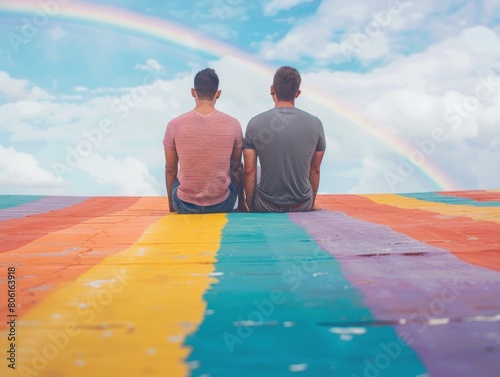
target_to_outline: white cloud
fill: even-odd
[[[152,196],[161,195],[159,188],[160,186],[154,177],[150,175],[147,165],[136,157],[128,156],[122,159],[118,159],[109,155],[104,158],[95,154],[83,160],[79,168],[84,171],[103,185],[109,185],[115,187],[117,195],[140,196]]]
[[[485,52],[483,47],[470,43],[471,36],[481,36],[495,40],[491,30],[481,27],[464,30],[460,35],[436,43],[424,52],[399,59],[385,67],[363,74],[358,73],[322,71],[318,73],[304,75],[303,80],[306,86],[311,83],[325,94],[332,91],[351,107],[350,114],[355,113],[366,120],[358,123],[372,124],[369,128],[392,136],[392,144],[405,140],[411,147],[402,157],[412,158],[422,151],[426,164],[434,165],[434,169],[455,177],[463,189],[500,187],[500,176],[494,173],[496,162],[500,156],[500,67],[498,61],[500,54],[494,47]],[[353,148],[360,153],[362,173],[352,192],[386,192],[394,189],[387,183],[386,172],[397,174],[402,162],[389,145],[364,143],[365,138],[359,134],[359,127],[339,127],[336,131],[336,138],[347,142],[340,142],[335,152],[337,160],[343,161],[352,159]],[[395,185],[394,191],[416,191],[415,187],[432,188],[416,170]],[[440,141],[431,141],[436,132],[441,135]],[[482,165],[479,171],[475,166],[475,160],[480,160]],[[353,172],[359,173],[358,168],[353,168]],[[318,114],[324,114],[322,110],[318,108]],[[485,156],[496,156],[489,160]],[[483,182],[486,186],[479,186]]]
[[[272,0],[266,3],[265,3],[263,11],[265,16],[272,16],[283,10],[288,10],[298,5],[310,2],[314,0]]]
[[[111,112],[111,101],[107,98],[107,102],[103,101],[91,100],[86,104],[70,103],[66,103],[66,100],[50,101],[31,101],[23,100],[3,105],[0,106],[0,117],[2,120],[1,129],[10,134],[10,140],[17,142],[22,142],[43,140],[47,142],[55,143],[62,147],[67,143],[77,139],[82,131],[88,128],[93,128],[107,113]],[[97,115],[100,111],[101,115]]]
[[[32,116],[38,114],[46,108],[46,106],[42,103],[35,101],[31,101],[21,100],[16,103],[16,105],[21,113],[26,115],[28,116]]]
[[[20,79],[16,79],[12,77],[6,72],[0,70],[0,95],[5,96],[10,99],[37,100],[41,100],[53,98],[45,91],[37,86],[33,86],[29,81]]]
[[[476,17],[470,9],[471,5],[464,3],[457,7],[453,6],[447,2],[437,3],[430,0],[375,3],[371,0],[358,0],[355,4],[339,0],[323,0],[314,15],[300,19],[285,35],[276,39],[276,35],[269,35],[260,45],[260,51],[263,57],[270,60],[299,61],[304,58],[311,58],[316,65],[326,65],[354,60],[369,62],[376,60],[393,61],[398,59],[401,53],[407,53],[409,42],[412,49],[421,49],[422,30],[425,30],[426,39],[438,40],[449,37],[450,33],[475,25]]]
[[[488,189],[499,189],[499,184],[498,175],[492,173],[491,166],[493,161],[500,161],[500,145],[497,140],[490,150],[476,150],[468,165],[469,169],[475,172],[475,176],[477,180],[477,187]]]
[[[134,68],[141,70],[151,72],[149,71],[157,72],[161,72],[165,70],[165,69],[157,60],[153,59],[149,59],[144,63],[146,64],[137,64]]]
[[[44,170],[40,165],[36,158],[27,153],[17,151],[12,147],[4,147],[0,144],[0,184],[3,189],[10,188],[12,193],[12,188],[23,188],[32,187],[38,190],[49,188],[57,188],[62,186],[62,181],[51,172]]]
[[[93,91],[87,93],[89,97],[67,103],[64,95],[50,101],[21,101],[0,105],[0,141],[9,139],[14,145],[39,145],[35,155],[64,179],[66,187],[70,187],[79,194],[102,195],[146,195],[161,194],[161,188],[151,174],[143,169],[152,169],[155,175],[164,175],[162,140],[166,124],[170,119],[193,106],[190,90],[192,82],[192,74],[188,73],[170,81],[158,80],[148,80],[146,85],[128,88],[116,88],[112,91]],[[101,154],[109,156],[105,158],[95,158]],[[111,127],[106,126],[111,121]],[[134,182],[129,182],[130,176]]]
[[[314,15],[301,20],[280,40],[275,41],[272,36],[261,43],[261,52],[266,59],[285,59],[295,61],[305,57],[313,58],[318,64],[328,64],[332,62],[346,61],[353,57],[361,59],[372,59],[388,52],[386,33],[391,30],[399,28],[401,24],[401,19],[408,16],[408,3],[402,3],[399,7],[379,6],[374,7],[371,1],[365,0],[352,4],[337,0],[323,0]],[[382,45],[382,51],[365,52],[363,56],[358,52],[370,46],[377,46],[377,44]],[[382,42],[378,40],[385,38]]]
[[[481,26],[480,26],[466,30],[464,33],[465,40],[471,50],[477,53],[493,54],[496,55],[500,54],[500,37],[492,30],[488,28]]]
[[[373,39],[369,46],[361,50],[358,57],[362,60],[368,61],[382,58],[391,52],[390,42],[385,33],[381,33],[377,38]]]

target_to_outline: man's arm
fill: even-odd
[[[172,187],[173,183],[177,177],[178,169],[178,157],[177,153],[175,149],[170,149],[164,148],[165,154],[166,165],[165,166],[165,176],[167,192],[170,212],[175,212],[172,202]]]
[[[244,149],[244,163],[245,167],[244,182],[244,186],[246,198],[246,203],[250,211],[253,198],[256,186],[257,181],[256,177],[257,167],[257,155],[255,149]]]
[[[245,211],[245,203],[243,187],[243,179],[242,156],[242,147],[233,149],[230,161],[230,174],[232,183],[236,186],[238,194],[238,211]]]
[[[313,209],[314,207],[317,193],[319,188],[320,176],[320,167],[325,151],[315,151],[312,158],[311,162],[309,179],[312,187],[313,193]]]

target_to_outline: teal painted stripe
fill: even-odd
[[[496,201],[484,202],[476,201],[472,199],[453,196],[441,195],[437,193],[410,193],[408,194],[398,194],[401,196],[431,202],[447,204],[454,205],[464,205],[480,207],[500,207],[500,201]]]
[[[24,204],[36,201],[42,198],[44,196],[35,196],[21,195],[23,196],[15,195],[0,195],[0,210],[15,207]]]
[[[216,268],[218,282],[203,296],[207,303],[207,314],[199,330],[187,339],[186,345],[193,349],[188,361],[194,376],[242,376],[255,377],[306,376],[311,377],[328,376],[362,377],[379,356],[386,362],[387,355],[380,355],[381,344],[390,344],[399,340],[392,326],[376,326],[374,316],[364,304],[362,295],[346,279],[339,263],[313,240],[303,228],[293,223],[286,214],[229,214],[218,254]],[[389,365],[383,371],[383,377],[418,376],[426,372],[411,347],[401,347],[402,352],[397,358],[389,360]]]

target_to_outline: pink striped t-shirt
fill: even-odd
[[[179,167],[178,178],[180,185],[177,193],[179,198],[186,202],[202,206],[208,206],[218,204],[226,200],[229,195],[229,185],[231,181],[229,173],[230,169],[230,159],[233,149],[242,147],[242,129],[238,120],[222,112],[216,110],[209,114],[201,114],[193,110],[170,121],[167,126],[163,142],[164,148],[176,150],[179,158]]]

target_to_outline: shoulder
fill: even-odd
[[[249,127],[251,125],[257,125],[261,122],[266,120],[267,119],[271,116],[273,116],[275,108],[268,110],[256,115],[250,119],[249,123]]]
[[[189,118],[192,117],[192,111],[190,111],[185,113],[184,113],[172,119],[168,124],[168,126],[174,126],[183,122],[184,120]]]
[[[240,122],[234,117],[226,113],[218,110],[216,116],[225,121],[232,124],[240,126]]]
[[[305,111],[298,108],[295,108],[295,110],[298,116],[299,116],[304,120],[306,120],[308,124],[313,125],[311,126],[322,128],[323,126],[321,120],[316,116],[310,113]]]
[[[320,119],[316,116],[310,113],[299,108],[295,108],[295,112],[296,111],[298,115],[305,117],[311,120],[312,121],[320,122],[321,123]]]

